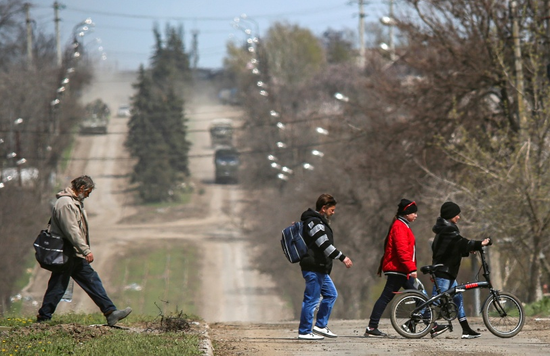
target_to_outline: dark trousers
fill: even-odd
[[[90,265],[85,259],[77,257],[73,257],[65,270],[58,272],[52,272],[43,300],[43,304],[38,313],[38,319],[45,320],[51,319],[54,312],[58,304],[61,300],[67,288],[71,277],[90,297],[104,314],[114,311],[116,307],[107,295],[98,274],[94,271]]]
[[[371,314],[369,324],[369,328],[378,328],[379,323],[382,315],[387,305],[394,297],[395,293],[399,291],[402,286],[405,289],[414,289],[414,278],[408,278],[404,275],[388,274],[386,284],[383,291],[381,295],[374,305],[373,310]]]

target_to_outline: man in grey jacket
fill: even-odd
[[[83,200],[87,198],[95,187],[93,180],[88,176],[84,175],[71,180],[71,186],[60,192],[56,195],[57,199],[52,212],[50,231],[53,235],[62,237],[73,246],[73,254],[64,270],[57,272],[52,272],[43,300],[42,307],[38,310],[37,321],[41,322],[50,320],[68,285],[71,277],[92,299],[106,317],[108,325],[112,326],[129,315],[133,309],[118,310],[108,296],[97,273],[89,266],[95,259],[90,247],[87,216],[84,207]]]

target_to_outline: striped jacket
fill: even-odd
[[[330,274],[332,267],[332,261],[335,259],[344,260],[346,256],[334,246],[333,232],[330,226],[324,217],[313,209],[309,209],[302,214],[301,219],[304,223],[304,229],[303,233],[304,239],[309,248],[307,255],[300,261],[301,271],[309,271]]]

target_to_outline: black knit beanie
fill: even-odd
[[[455,203],[451,202],[446,202],[441,206],[440,215],[443,219],[451,219],[460,214],[461,210],[459,206]]]
[[[416,203],[412,201],[406,199],[402,199],[398,205],[397,215],[402,216],[417,212],[418,210]]]

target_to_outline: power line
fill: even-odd
[[[160,16],[144,15],[127,13],[102,11],[66,6],[63,11],[75,12],[95,15],[99,15],[113,17],[138,19],[149,20],[163,20],[186,21],[229,21],[233,19],[233,16],[213,17],[206,17],[196,16],[192,17],[172,16]],[[266,14],[251,14],[250,18],[261,18],[270,19],[287,16],[306,16],[330,12],[339,9],[345,9],[345,4],[321,8],[318,7],[286,12]],[[39,8],[51,8],[48,6],[35,6]]]
[[[163,20],[186,21],[193,21],[197,20],[202,21],[228,21],[228,17],[191,17],[169,16],[161,16],[141,15],[125,13],[108,12],[86,9],[78,8],[68,7],[64,10],[83,13],[100,15],[114,17],[118,17],[138,19],[151,20]]]

